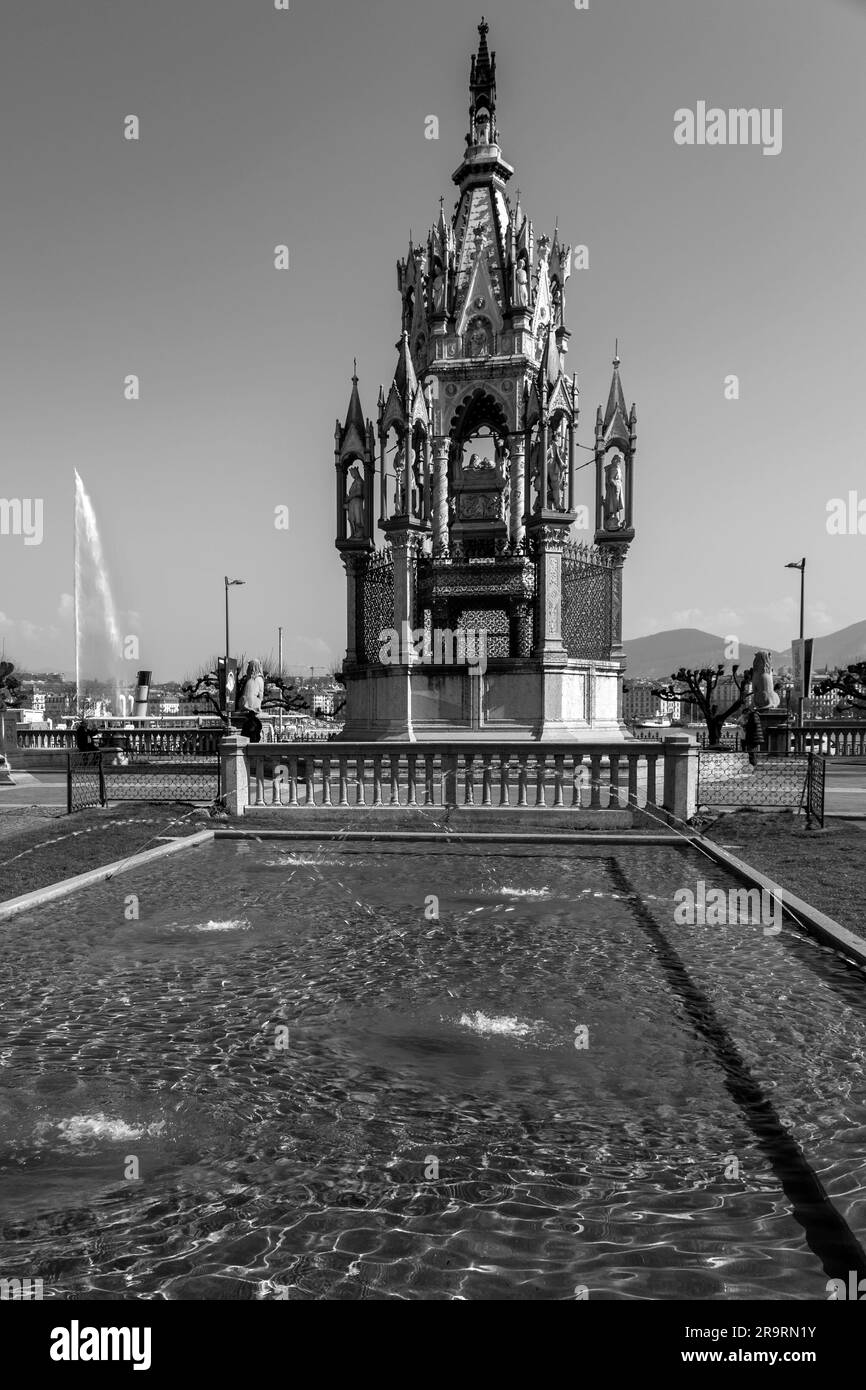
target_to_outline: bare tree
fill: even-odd
[[[742,708],[749,695],[752,677],[752,668],[747,669],[740,676],[738,663],[733,666],[730,674],[739,696],[725,710],[720,710],[715,695],[720,679],[726,674],[723,663],[714,668],[695,669],[682,667],[670,677],[669,682],[652,687],[653,693],[660,699],[667,702],[689,701],[698,707],[707,727],[709,747],[720,747],[724,724],[730,717]]]
[[[818,696],[838,691],[840,698],[837,708],[838,712],[847,711],[866,712],[866,660],[850,665],[843,669],[839,668],[815,683],[814,692]]]

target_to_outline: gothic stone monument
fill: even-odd
[[[607,408],[598,410],[595,429],[595,544],[575,542],[575,461],[578,402],[577,380],[566,373],[565,288],[570,268],[571,248],[536,234],[519,201],[505,194],[514,169],[502,158],[497,135],[495,63],[483,21],[470,75],[470,128],[463,160],[453,176],[459,196],[450,221],[440,198],[439,218],[424,242],[397,264],[402,320],[395,375],[387,395],[380,387],[377,431],[362,412],[356,368],[345,425],[337,423],[335,439],[337,540],[347,577],[346,721],[342,737],[354,740],[620,740],[628,737],[622,722],[622,570],[633,531],[633,468],[636,449],[636,412],[627,413],[616,356]],[[373,540],[377,442],[380,549]]]

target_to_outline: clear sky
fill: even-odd
[[[374,416],[379,382],[391,382],[399,323],[395,260],[436,219],[440,192],[450,210],[467,127],[468,69],[480,15],[457,0],[296,0],[282,13],[268,0],[3,0],[0,93],[2,315],[0,319],[1,497],[44,499],[42,545],[0,535],[0,635],[19,664],[71,669],[72,468],[79,469],[98,513],[124,631],[140,635],[141,659],[159,678],[181,677],[222,646],[224,573],[248,581],[231,593],[238,649],[274,651],[281,623],[289,663],[322,665],[345,652],[344,577],[334,546],[333,426],[346,409],[355,354],[365,412]],[[866,535],[828,535],[826,502],[866,488],[861,416],[866,358],[866,177],[866,6],[846,0],[590,0],[587,12],[567,0],[484,0],[497,67],[499,140],[536,228],[589,246],[589,269],[573,273],[567,289],[569,360],[581,386],[581,440],[590,443],[596,404],[606,398],[616,336],[626,397],[637,401],[636,538],[625,568],[625,637],[671,626],[698,626],[783,649],[794,634],[798,579],[783,563],[808,554],[807,631],[817,634],[866,618]],[[756,147],[675,145],[674,111],[697,106],[783,108],[783,151],[773,158]],[[126,374],[139,374],[141,400],[123,400]],[[275,244],[290,246],[290,270],[273,269]],[[128,113],[142,122],[138,143],[122,138]],[[280,503],[292,511],[288,534],[272,525]],[[725,400],[724,379],[737,373],[741,399]],[[440,140],[424,139],[428,114],[440,118]]]

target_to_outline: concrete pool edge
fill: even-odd
[[[705,852],[718,863],[753,887],[771,892],[805,933],[841,952],[866,967],[866,941],[788,890],[760,871],[747,864],[702,835],[696,833],[691,836],[691,843]]]
[[[188,836],[180,837],[165,844],[129,855],[125,858],[54,883],[0,903],[0,922],[86,887],[106,880],[116,875],[141,866],[190,847],[196,847],[214,839],[214,831],[210,827]]]

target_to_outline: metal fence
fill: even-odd
[[[69,813],[118,801],[167,802],[212,802],[222,794],[219,756],[187,758],[153,755],[141,759],[127,758],[111,750],[68,754],[67,783],[67,809]]]
[[[610,556],[597,547],[570,543],[564,547],[562,559],[562,638],[569,658],[609,659],[612,637],[613,599],[613,570]]]
[[[802,756],[759,758],[755,766],[751,766],[747,753],[700,749],[699,753],[697,800],[699,806],[799,807],[803,804],[809,771],[809,758]]]
[[[102,756],[100,752],[72,752],[67,754],[67,813],[78,811],[97,806],[104,806],[106,800],[102,764]]]
[[[826,770],[826,759],[816,754],[810,754],[806,798],[806,806],[807,824],[811,823],[811,819],[817,819],[822,829],[824,825],[824,817]]]

